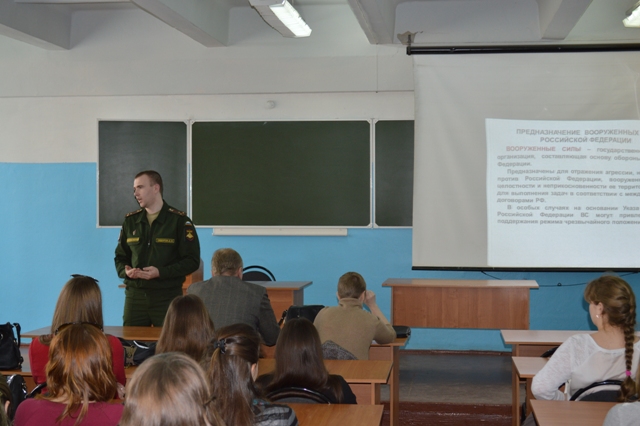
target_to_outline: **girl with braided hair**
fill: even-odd
[[[619,395],[619,401],[628,401],[636,394],[635,378],[640,352],[640,342],[635,334],[636,314],[636,306],[635,297],[631,288],[627,282],[616,276],[606,275],[590,282],[585,289],[584,296],[588,303],[591,320],[597,328],[597,332],[590,334],[579,334],[572,336],[559,347],[542,370],[533,378],[532,392],[537,399],[558,400],[569,399],[576,391],[593,383],[610,379],[623,381]],[[557,389],[565,383],[564,393]]]

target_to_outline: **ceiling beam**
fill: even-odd
[[[370,44],[393,44],[395,35],[395,12],[396,6],[394,1],[390,0],[347,0],[361,27],[368,39]]]
[[[537,0],[539,11],[540,30],[542,39],[557,40],[564,40],[575,26],[593,0]]]
[[[52,10],[49,6],[33,4],[17,4],[12,0],[0,0],[0,34],[35,46],[50,50],[68,50],[71,46],[71,15],[61,10]]]
[[[229,9],[226,4],[219,0],[202,1],[198,0],[130,0],[137,6],[181,32],[207,47],[215,47],[224,46],[228,44]]]

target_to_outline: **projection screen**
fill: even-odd
[[[415,155],[413,233],[413,269],[598,270],[640,270],[640,118],[637,87],[640,74],[640,54],[631,52],[604,53],[483,54],[414,56],[415,98]]]

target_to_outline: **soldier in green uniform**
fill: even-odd
[[[144,171],[137,174],[134,180],[134,195],[141,208],[126,215],[115,252],[115,264],[119,278],[123,278],[126,286],[123,322],[125,326],[162,326],[167,309],[173,298],[182,294],[182,284],[186,276],[199,268],[200,260],[200,249],[198,237],[194,225],[185,213],[171,207],[162,199],[162,177],[156,171]]]

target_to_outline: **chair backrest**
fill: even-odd
[[[327,404],[331,403],[328,397],[316,391],[310,389],[299,387],[286,387],[270,392],[267,396],[267,398],[274,402],[299,403]]]
[[[44,389],[46,389],[47,385],[46,382],[44,382],[37,385],[30,391],[26,397],[27,398],[35,398],[36,396],[41,394]]]
[[[18,374],[14,374],[12,375],[6,376],[6,380],[10,391],[11,391],[11,396],[12,402],[9,407],[7,414],[10,420],[13,420],[17,409],[20,404],[26,399],[27,395],[27,387],[24,379],[22,375]],[[0,409],[4,409],[4,407],[0,408]]]
[[[545,358],[550,358],[556,351],[559,347],[560,346],[556,346],[546,351],[542,354],[541,353],[540,357]]]
[[[243,268],[243,281],[276,281],[274,274],[266,268],[258,265],[251,265]]]
[[[322,344],[323,358],[333,360],[357,360],[357,357],[347,350],[329,339]]]
[[[594,401],[617,402],[621,384],[623,383],[619,380],[607,380],[603,381],[595,382],[587,386],[576,391],[572,396],[570,400],[573,401]],[[598,388],[603,388],[600,390],[593,390]]]

